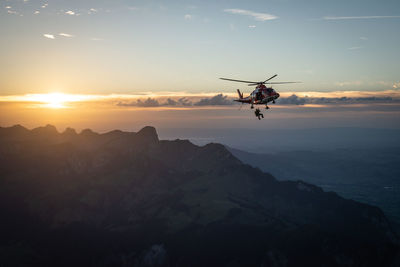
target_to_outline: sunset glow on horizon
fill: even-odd
[[[398,2],[389,0],[384,6],[372,0],[321,2],[312,2],[312,9],[296,1],[241,1],[219,2],[195,1],[190,3],[175,1],[48,1],[41,3],[34,1],[0,0],[0,31],[5,42],[1,42],[0,103],[0,126],[18,123],[31,126],[50,123],[62,126],[91,127],[100,129],[123,128],[144,125],[204,128],[213,127],[306,127],[357,125],[394,127],[400,101],[400,82],[398,74],[400,55],[397,45],[400,40],[398,33],[400,23]],[[258,81],[264,80],[276,74],[273,82],[300,81],[294,84],[274,84],[273,87],[281,96],[264,115],[269,121],[264,126],[254,120],[254,111],[233,101],[238,97],[236,90],[240,89],[247,97],[255,88],[246,84],[220,80],[220,77]]]
[[[60,108],[65,107],[65,103],[101,101],[134,100],[159,99],[174,99],[178,98],[197,99],[214,97],[218,95],[222,95],[228,99],[232,100],[237,98],[237,92],[225,93],[212,92],[204,93],[174,92],[143,92],[135,94],[110,94],[106,95],[98,94],[75,94],[59,92],[51,92],[49,93],[28,94],[14,95],[0,95],[0,102],[34,102],[46,104],[49,104],[48,107]],[[388,97],[392,98],[394,100],[400,100],[400,90],[393,89],[395,90],[377,91],[337,91],[327,92],[307,91],[303,92],[299,91],[287,92],[280,92],[281,98],[286,98],[295,95],[300,97],[319,98],[341,98],[345,97],[349,98]],[[247,92],[244,92],[244,96],[248,95],[252,89]]]

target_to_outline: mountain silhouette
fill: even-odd
[[[324,192],[321,188],[302,181],[278,181],[271,175],[241,162],[222,145],[213,143],[199,147],[186,140],[159,140],[155,127],[146,126],[137,133],[115,130],[101,135],[88,129],[78,133],[69,127],[61,134],[51,125],[30,130],[18,125],[0,129],[0,211],[1,217],[0,238],[0,260],[4,266],[242,266],[396,266],[400,263],[399,240],[385,216],[379,208],[343,198],[332,192]]]

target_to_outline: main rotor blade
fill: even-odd
[[[257,83],[259,82],[249,81],[238,80],[225,78],[221,78],[219,79],[230,81],[238,82],[251,83]]]
[[[268,82],[265,84],[283,84],[298,83],[303,83],[301,82]]]
[[[278,75],[276,74],[271,77],[265,80],[264,83],[276,77]]]

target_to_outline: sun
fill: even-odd
[[[57,108],[55,109],[62,108],[67,108],[66,103],[68,100],[68,98],[66,94],[60,93],[48,93],[50,94],[45,94],[41,95],[41,102],[43,102],[47,107],[52,108]]]
[[[37,94],[33,94],[25,95],[22,99],[29,102],[34,102],[39,103],[39,107],[58,109],[62,109],[71,107],[69,104],[73,102],[77,102],[86,100],[90,99],[90,96],[81,95],[69,94],[58,92],[53,92],[55,93]]]
[[[74,108],[77,106],[73,103],[83,102],[96,101],[103,100],[108,98],[108,96],[98,95],[71,94],[68,93],[56,92],[48,92],[50,93],[32,94],[20,95],[8,96],[0,97],[0,102],[7,101],[21,102],[22,103],[28,104],[27,107],[36,108],[66,109],[67,108]]]

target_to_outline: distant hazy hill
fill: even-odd
[[[344,197],[370,204],[378,206],[383,209],[386,215],[400,226],[400,147],[387,147],[375,148],[365,147],[361,149],[342,149],[318,151],[302,150],[264,154],[251,153],[235,149],[229,148],[233,155],[245,163],[271,173],[279,180],[302,180],[320,186],[326,191],[333,191]]]
[[[165,139],[175,139],[177,135],[183,139],[188,139],[199,145],[205,144],[211,142],[219,143],[250,152],[259,153],[284,152],[297,150],[318,151],[335,150],[339,148],[346,149],[365,149],[400,148],[400,129],[363,128],[351,127],[316,128],[294,129],[278,129],[274,128],[273,122],[265,120],[264,126],[247,128],[206,128],[198,129],[182,128],[178,129],[174,128],[169,128],[159,129],[159,134]]]
[[[318,187],[299,181],[279,182],[271,175],[242,163],[220,144],[210,144],[200,147],[185,140],[160,141],[154,128],[146,127],[137,133],[116,131],[100,134],[85,130],[78,134],[72,128],[60,133],[51,125],[30,130],[17,126],[0,129],[0,264],[6,266],[190,266],[396,266],[400,263],[399,240],[381,210],[376,207],[341,198],[334,193],[325,193]]]

